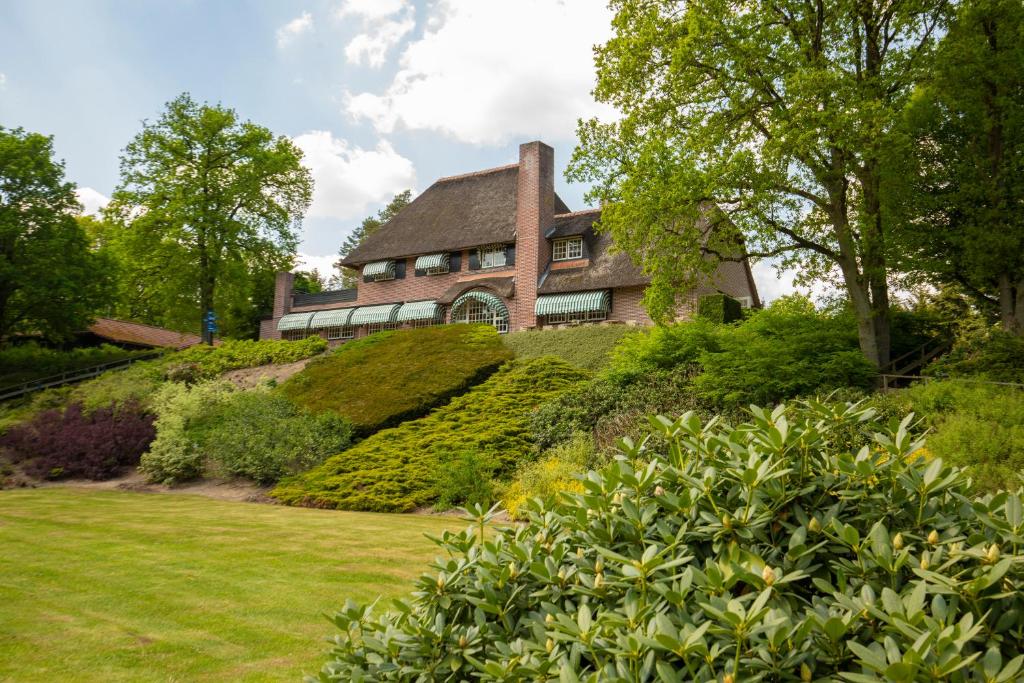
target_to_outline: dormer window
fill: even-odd
[[[501,267],[505,266],[507,261],[505,244],[494,244],[479,248],[479,263],[481,269]]]
[[[396,268],[394,259],[393,260],[377,261],[368,263],[363,267],[362,274],[365,282],[392,280],[396,279]]]
[[[582,258],[583,250],[583,238],[578,236],[555,240],[553,243],[552,257],[554,261],[562,261]]]

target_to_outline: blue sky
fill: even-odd
[[[568,185],[561,174],[575,144],[576,118],[612,113],[592,100],[593,74],[591,46],[608,38],[610,16],[602,0],[316,0],[297,2],[186,0],[0,0],[0,125],[53,134],[57,153],[89,210],[102,203],[118,183],[118,155],[146,118],[158,117],[164,103],[186,90],[197,99],[232,106],[243,116],[291,138],[303,149],[317,185],[314,202],[305,221],[300,252],[309,264],[325,267],[350,229],[405,187],[420,192],[438,177],[515,162],[520,142],[541,138],[556,149],[557,191],[572,209],[584,208],[584,187]],[[758,283],[769,297],[782,284],[759,268]]]

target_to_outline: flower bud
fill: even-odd
[[[931,545],[936,545],[939,541],[939,535],[937,531],[933,529],[929,534],[927,538],[927,542]]]
[[[989,548],[986,555],[986,561],[989,563],[994,563],[998,561],[1000,556],[1000,550],[997,544],[993,543]]]
[[[726,673],[723,677],[723,683],[734,683],[735,679],[733,675],[734,674]]]
[[[654,491],[654,495],[657,496],[663,496],[665,493],[665,489],[661,486],[659,485],[655,487]]]
[[[620,492],[616,492],[613,496],[612,500],[613,504],[617,505],[621,505],[623,498],[623,494]]]
[[[801,680],[805,683],[809,683],[813,678],[813,674],[810,668],[806,663],[802,663],[800,669],[800,676]]]
[[[924,552],[921,557],[920,564],[919,562],[920,569],[924,570],[928,570],[930,566],[929,558],[929,554],[926,552]]]
[[[465,635],[461,635],[458,642],[459,642],[459,646],[460,648],[464,648],[468,645],[468,641]]]
[[[439,589],[443,589],[445,584],[445,581],[443,575],[439,575],[436,581],[437,588]]]
[[[774,571],[770,566],[766,565],[762,572],[762,578],[767,586],[772,586],[776,580],[776,575]]]
[[[516,578],[518,574],[518,568],[516,564],[513,564],[509,565],[509,574],[511,578]]]
[[[560,568],[557,574],[559,581],[563,581],[566,577],[566,573],[564,568]]]
[[[554,639],[548,638],[545,645],[545,648],[548,653],[552,653],[555,644],[553,640]]]
[[[555,620],[553,614],[549,613],[545,616],[545,623],[548,624],[552,624]]]
[[[901,533],[897,533],[892,540],[892,545],[895,550],[900,551],[904,546],[904,540]]]
[[[723,515],[721,522],[724,528],[728,530],[732,528],[732,522],[731,517],[727,514]]]
[[[583,558],[584,554],[584,551],[582,547],[578,547],[576,551],[576,557],[579,558]]]
[[[595,572],[600,574],[603,570],[604,564],[602,557],[598,557],[595,563]]]
[[[820,532],[822,527],[820,523],[816,517],[812,517],[808,523],[807,527],[809,531],[816,534]]]
[[[598,589],[602,587],[603,583],[603,574],[599,573],[595,573],[593,585],[594,589]]]

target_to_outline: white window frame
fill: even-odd
[[[739,296],[734,298],[740,303],[742,308],[753,308],[753,298],[750,296]]]
[[[600,322],[608,319],[608,312],[603,310],[575,313],[569,313],[549,314],[542,317],[542,324],[568,324],[594,322]]]
[[[501,335],[509,332],[509,318],[501,314],[497,308],[491,308],[485,303],[476,299],[467,299],[461,306],[457,317],[453,316],[452,323],[482,323],[492,325]]]
[[[346,340],[354,338],[354,328],[350,326],[342,326],[338,325],[325,328],[327,341]]]
[[[384,322],[380,323],[371,323],[367,325],[367,335],[372,334],[380,331],[397,329],[399,327],[399,323],[389,322]]]
[[[552,247],[552,257],[553,261],[562,261],[580,259],[583,255],[583,239],[579,236],[554,240]]]
[[[445,265],[424,269],[424,274],[429,276],[432,275],[450,274],[450,263]]]
[[[396,280],[396,275],[395,271],[388,271],[383,273],[369,277],[369,282],[378,282]]]
[[[507,257],[506,246],[503,244],[493,244],[478,248],[479,265],[481,269],[486,269],[503,267],[507,265]]]
[[[430,327],[443,324],[443,316],[441,319],[435,318],[426,318],[408,321],[407,324],[409,328],[419,328]]]
[[[303,329],[294,329],[290,330],[285,330],[281,332],[281,339],[285,341],[300,341],[304,339],[308,336],[308,332]]]

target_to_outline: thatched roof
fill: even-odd
[[[389,259],[437,252],[454,251],[492,243],[511,243],[515,240],[518,164],[439,179],[341,261],[344,266],[355,266],[376,260]],[[555,196],[555,213],[568,211],[562,200]]]
[[[582,235],[584,240],[584,255],[589,257],[589,265],[583,267],[566,269],[550,269],[544,276],[537,293],[544,294],[647,285],[650,281],[624,252],[612,253],[613,240],[609,233],[596,234],[592,226],[600,216],[600,209],[555,216],[555,225],[546,233],[550,237],[559,237],[575,235]]]

